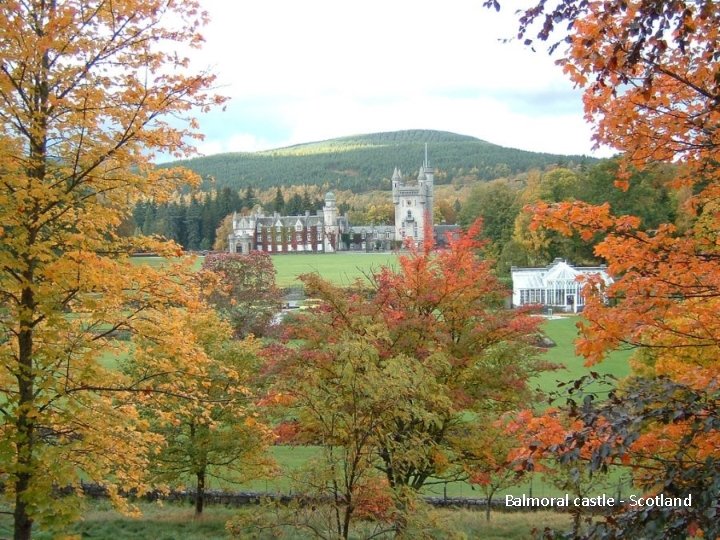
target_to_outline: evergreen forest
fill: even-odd
[[[348,189],[354,192],[373,190],[390,190],[390,179],[395,166],[407,174],[415,173],[424,159],[424,145],[428,144],[430,165],[436,168],[435,183],[439,184],[488,180],[555,165],[569,166],[591,163],[596,160],[585,156],[568,156],[530,152],[499,146],[473,137],[433,130],[405,130],[401,131],[352,136],[253,153],[226,153],[170,163],[163,166],[183,166],[199,174],[204,180],[204,189],[229,187],[238,190],[250,185],[257,189],[279,186],[300,185],[326,185],[333,189]]]

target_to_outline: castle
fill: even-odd
[[[424,161],[419,170],[416,182],[405,179],[399,169],[395,168],[392,177],[392,198],[395,209],[395,225],[350,226],[347,215],[339,215],[335,195],[329,191],[325,196],[323,209],[317,211],[314,215],[308,212],[303,216],[281,216],[277,213],[267,216],[258,211],[249,216],[233,215],[232,226],[233,230],[228,237],[229,252],[246,253],[254,250],[276,253],[291,253],[304,252],[327,253],[352,250],[358,251],[388,250],[401,246],[408,238],[420,245],[424,239],[425,227],[428,222],[435,235],[437,243],[442,243],[445,231],[457,226],[433,226],[433,213],[434,169],[429,166],[426,144]]]

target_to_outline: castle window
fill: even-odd
[[[406,202],[407,206],[412,206],[412,202],[411,200],[407,200]]]

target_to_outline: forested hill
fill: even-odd
[[[595,162],[593,158],[582,156],[567,156],[530,152],[498,146],[476,138],[447,132],[424,130],[409,130],[352,136],[253,153],[226,153],[170,163],[162,166],[182,165],[198,173],[205,179],[209,188],[211,177],[216,188],[229,187],[237,189],[250,185],[256,188],[305,184],[312,185],[326,184],[338,189],[349,189],[356,192],[378,189],[389,190],[391,173],[397,165],[406,174],[414,174],[423,162],[425,142],[429,149],[429,161],[436,170],[436,184],[449,183],[458,178],[468,180],[489,180],[555,164],[566,165]]]

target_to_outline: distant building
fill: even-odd
[[[324,207],[313,215],[309,212],[302,216],[281,216],[277,213],[266,217],[261,211],[248,216],[233,215],[233,232],[228,236],[229,252],[246,253],[254,250],[275,253],[308,252],[322,252],[327,253],[342,250],[341,236],[349,230],[347,216],[338,216],[335,195],[331,192],[327,192]]]
[[[359,226],[351,226],[348,237],[349,249],[357,251],[390,251],[396,247],[395,240],[395,227],[392,225],[363,225]]]
[[[395,168],[392,178],[392,198],[395,208],[395,225],[366,225],[350,226],[347,217],[338,215],[335,195],[329,191],[325,196],[324,208],[313,215],[308,212],[303,216],[281,216],[277,213],[271,216],[258,211],[248,216],[233,215],[233,230],[228,237],[229,252],[246,253],[255,250],[273,253],[289,253],[304,252],[327,253],[350,250],[359,251],[387,251],[402,245],[408,238],[419,244],[423,243],[425,225],[428,221],[435,237],[436,246],[445,246],[447,233],[459,230],[457,225],[432,226],[433,211],[434,169],[429,166],[426,145],[424,162],[415,181],[404,179],[399,169]]]
[[[579,276],[600,275],[606,284],[612,283],[612,278],[608,275],[604,266],[594,267],[573,267],[563,260],[558,258],[546,267],[538,268],[524,268],[512,267],[511,272],[513,287],[512,306],[516,307],[527,305],[540,305],[564,311],[580,312],[584,307],[584,300],[582,294],[583,284],[577,280]]]
[[[420,167],[416,182],[411,182],[406,180],[399,169],[395,168],[392,178],[392,196],[395,209],[395,239],[404,242],[408,237],[420,244],[423,240],[426,220],[432,228],[433,222],[434,180],[434,169],[429,166],[427,155],[427,146],[426,144],[424,164]]]

